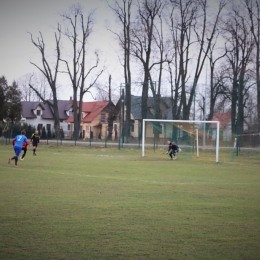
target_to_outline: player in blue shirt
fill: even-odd
[[[14,157],[8,159],[8,163],[10,164],[12,160],[15,160],[15,167],[18,168],[18,165],[17,164],[20,153],[21,153],[24,142],[28,142],[28,140],[26,136],[24,135],[26,134],[25,130],[22,130],[20,135],[17,135],[13,140],[14,146],[15,156],[12,156]]]

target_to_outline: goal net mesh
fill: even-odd
[[[174,120],[150,120],[146,119],[143,120],[142,139],[142,148],[143,156],[149,151],[158,152],[158,156],[160,154],[166,156],[165,154],[168,149],[167,142],[169,140],[177,144],[181,148],[181,152],[178,156],[183,159],[194,159],[203,160],[218,161],[219,151],[219,123],[216,121],[196,121]]]

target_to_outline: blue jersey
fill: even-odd
[[[23,143],[28,141],[26,136],[22,135],[18,135],[14,138],[15,142],[15,143],[14,147],[21,147],[22,149]]]

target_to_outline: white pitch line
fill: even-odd
[[[126,157],[121,155],[117,156],[109,155],[104,155],[100,154],[102,155],[98,154],[99,155],[95,154],[78,154],[76,155],[87,156],[93,156],[102,157],[106,157],[110,158],[108,157],[115,158],[123,158]],[[58,155],[62,155],[65,153],[63,152],[60,153],[58,152],[52,154]],[[68,154],[67,152],[66,154]]]
[[[135,181],[133,182],[139,181],[145,183],[155,184],[174,185],[231,185],[231,184],[223,182],[206,182],[200,183],[190,182],[166,182],[160,181],[144,180],[140,180],[133,179],[127,181]],[[97,176],[93,175],[79,174],[80,173],[75,174],[60,172],[54,172],[54,174],[67,175],[71,175],[80,177],[93,178],[107,179],[116,180],[120,180],[124,181],[126,180],[125,178],[121,178],[109,176]],[[29,168],[17,168],[5,166],[0,166],[0,169],[13,169],[17,172],[23,170],[21,171],[39,172],[43,173],[46,171],[42,170],[37,170]],[[250,185],[253,183],[231,183],[234,185]]]

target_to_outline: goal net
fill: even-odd
[[[220,125],[219,121],[206,121],[184,120],[170,120],[148,119],[143,119],[142,130],[142,156],[145,156],[146,151],[152,149],[162,151],[162,152],[167,150],[167,141],[169,140],[177,144],[181,149],[181,157],[206,159],[213,160],[217,162],[219,161],[219,131]]]
[[[234,148],[229,161],[231,162],[235,160],[240,156],[239,160],[241,161],[241,156],[245,159],[255,159],[255,161],[259,162],[260,148],[260,133],[256,131],[245,130],[242,134],[236,135],[232,135],[233,145]],[[252,164],[252,160],[250,160],[251,162]]]

